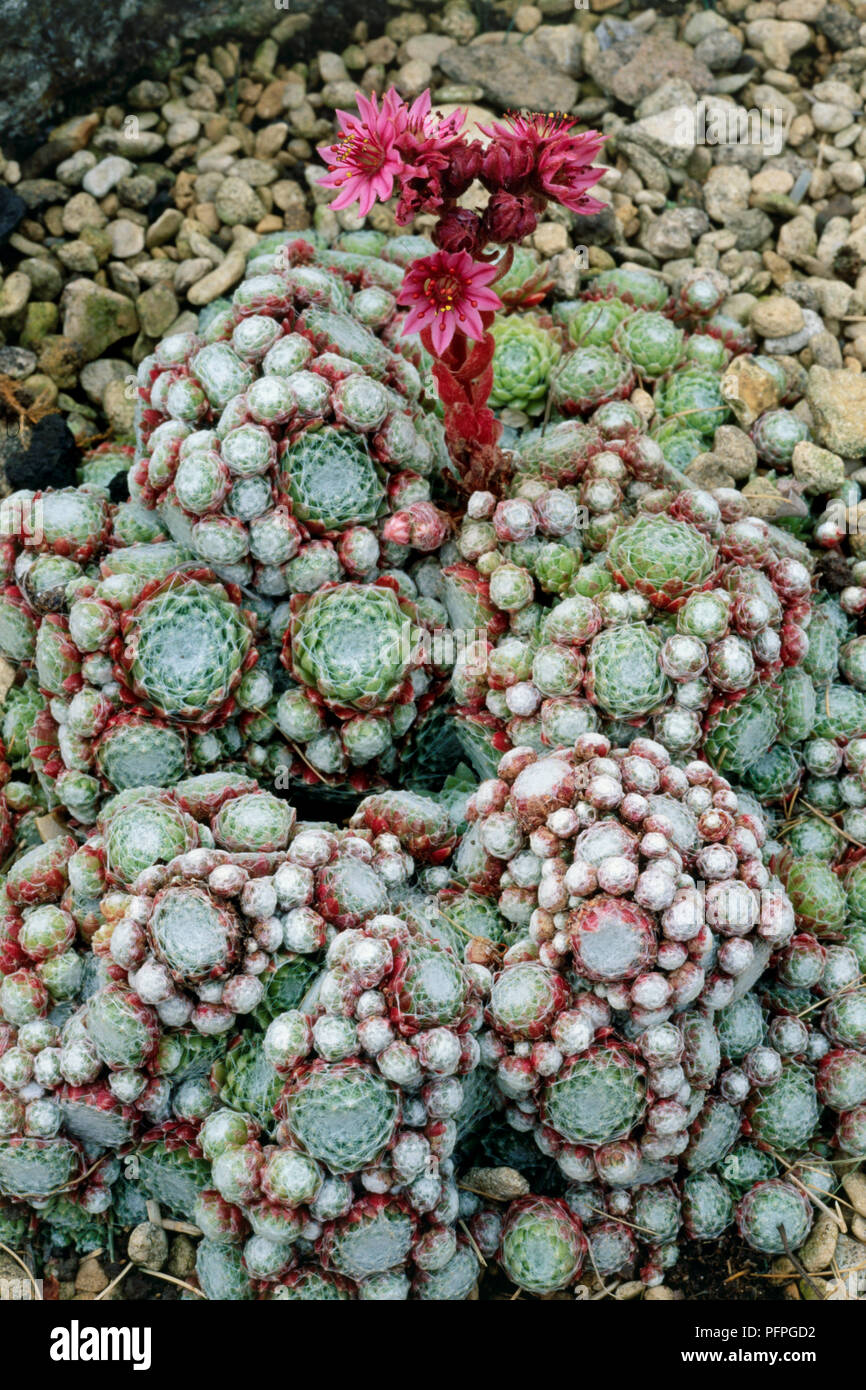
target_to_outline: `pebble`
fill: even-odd
[[[154,110],[163,105],[169,96],[169,89],[163,82],[146,79],[134,85],[127,94],[129,105],[135,109],[146,110]]]
[[[213,265],[211,260],[200,257],[194,257],[181,261],[175,268],[173,278],[173,287],[177,295],[186,295],[191,288],[211,272]]]
[[[539,224],[534,233],[532,238],[534,246],[544,256],[549,257],[569,249],[569,238],[567,228],[560,223],[554,222],[544,222]]]
[[[432,66],[424,59],[413,59],[401,66],[395,77],[395,85],[398,91],[407,99],[413,99],[430,86],[433,74]]]
[[[703,190],[705,210],[714,221],[725,224],[734,212],[747,210],[751,184],[748,173],[741,165],[719,165],[710,170]]]
[[[721,379],[720,388],[722,396],[733,412],[741,429],[748,429],[761,414],[778,404],[778,386],[774,377],[750,355],[742,354],[733,359]]]
[[[167,208],[156,220],[148,230],[145,237],[146,245],[149,249],[163,245],[175,238],[183,222],[182,212],[175,208]]]
[[[82,239],[76,239],[57,247],[57,256],[66,269],[76,274],[95,274],[99,268],[99,263],[95,252],[92,246]]]
[[[239,177],[228,177],[223,181],[215,200],[216,212],[221,222],[230,227],[238,225],[253,225],[265,215],[266,209],[261,200],[250,185]]]
[[[95,154],[88,150],[79,150],[58,165],[56,171],[58,179],[63,183],[71,187],[80,187],[85,174],[93,169],[97,163]]]
[[[439,59],[439,67],[455,81],[479,83],[483,88],[485,97],[505,109],[519,108],[568,111],[577,101],[578,88],[573,78],[516,49],[509,48],[495,49],[491,46],[455,47],[444,50]]]
[[[191,303],[198,306],[206,305],[235,286],[243,276],[246,264],[246,254],[239,251],[231,251],[215,269],[194,283],[187,291],[187,296]]]
[[[839,1229],[834,1219],[825,1213],[819,1213],[807,1239],[801,1248],[799,1255],[805,1269],[811,1272],[819,1272],[829,1268],[834,1255],[839,1235]]]
[[[70,198],[63,208],[62,219],[63,230],[73,236],[77,236],[87,227],[104,227],[108,219],[95,198],[89,192],[81,191]]]
[[[87,278],[78,278],[69,282],[63,292],[61,303],[63,314],[63,335],[77,343],[81,349],[84,362],[99,357],[114,342],[138,332],[139,325],[135,308],[125,296],[104,288]]]
[[[166,143],[172,148],[177,148],[185,144],[196,140],[201,129],[201,121],[191,113],[172,122],[168,127],[166,133]]]
[[[713,452],[721,462],[724,468],[736,482],[747,480],[754,471],[757,464],[757,450],[749,435],[735,425],[722,425],[716,429],[713,442]]]
[[[816,130],[829,133],[838,133],[850,125],[851,120],[849,110],[843,106],[832,102],[819,102],[814,103],[811,108],[811,119]]]
[[[104,198],[116,185],[120,180],[135,173],[135,166],[127,159],[118,155],[112,155],[103,159],[87,172],[82,179],[82,188],[98,200]]]
[[[145,291],[137,298],[136,305],[141,331],[156,340],[167,332],[168,328],[177,316],[179,309],[179,305],[174,293],[166,284],[155,284]],[[172,280],[175,272],[172,270]]]
[[[542,12],[537,6],[529,4],[519,6],[514,15],[514,26],[519,33],[529,34],[539,26],[543,17]]]
[[[166,1268],[168,1273],[177,1278],[188,1280],[189,1276],[194,1272],[196,1263],[196,1245],[189,1237],[183,1234],[178,1234],[172,1239]]]
[[[75,1293],[88,1295],[92,1297],[106,1289],[110,1281],[96,1258],[85,1258],[79,1267],[75,1280]]]
[[[750,319],[753,328],[764,338],[780,338],[799,333],[805,326],[802,308],[793,300],[782,296],[771,296],[757,302],[753,308]]]
[[[845,192],[854,192],[862,188],[866,182],[866,172],[861,161],[838,161],[830,165],[828,172],[837,186]]]
[[[804,259],[814,257],[817,246],[817,239],[814,227],[806,216],[799,216],[783,224],[779,231],[777,246],[778,254],[795,263],[801,263]]]
[[[826,7],[826,0],[781,0],[778,9],[778,15],[780,19],[802,21],[806,23],[814,22]]]
[[[696,60],[704,64],[714,72],[724,72],[730,70],[738,63],[743,51],[743,39],[730,29],[718,29],[711,32],[696,45],[694,52]]]
[[[16,380],[24,379],[34,371],[36,366],[36,354],[18,346],[10,345],[0,347],[0,374]]]
[[[687,209],[674,208],[654,219],[642,233],[641,242],[645,249],[660,260],[669,260],[687,255],[691,248],[693,239],[689,224]]]
[[[169,1249],[168,1236],[163,1228],[148,1221],[137,1225],[130,1234],[127,1246],[128,1258],[132,1263],[160,1270],[168,1259]]]
[[[405,43],[404,48],[407,60],[420,60],[432,66],[436,64],[441,53],[453,46],[453,42],[449,36],[439,34],[425,33],[410,37]]]
[[[785,336],[764,338],[763,351],[770,355],[793,355],[802,350],[809,342],[812,337],[824,331],[824,323],[820,316],[813,310],[805,308],[802,310],[803,328],[797,332]]]
[[[861,375],[845,370],[831,370],[815,364],[809,371],[806,398],[815,421],[815,431],[818,441],[826,448],[845,457],[860,458],[866,456],[866,430],[862,427],[866,416],[866,374]]]
[[[24,309],[31,292],[31,282],[28,276],[20,271],[16,271],[7,276],[0,289],[0,320],[12,319]]]
[[[113,380],[124,380],[129,371],[129,364],[121,359],[102,358],[84,365],[80,372],[80,384],[85,393],[94,404],[100,403],[108,383]]]
[[[812,33],[807,25],[799,21],[761,18],[746,25],[746,38],[749,45],[761,49],[771,63],[783,71],[787,71],[792,55],[809,45],[812,41]]]
[[[109,223],[106,230],[110,238],[112,256],[118,260],[125,260],[137,255],[144,249],[145,241],[145,229],[127,218],[123,217]]]
[[[794,446],[792,461],[792,470],[797,481],[803,483],[805,492],[809,495],[818,495],[834,491],[846,478],[845,461],[837,454],[816,445],[809,441],[801,441]]]
[[[842,1179],[842,1186],[848,1199],[859,1215],[866,1217],[866,1172],[859,1171],[846,1174]]]
[[[278,171],[271,162],[253,157],[236,160],[232,167],[232,177],[243,182],[253,188],[262,187],[274,182],[278,176]]]

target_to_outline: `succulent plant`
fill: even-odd
[[[253,1231],[239,1255],[249,1278],[273,1286],[281,1299],[287,1273],[298,1261],[293,1246],[314,1244],[324,1282],[337,1275],[336,1291],[368,1299],[409,1297],[414,1278],[421,1298],[466,1298],[478,1275],[478,1260],[458,1247],[454,1226],[458,1209],[450,1157],[456,1138],[455,1116],[462,1102],[462,1077],[477,1068],[480,1053],[472,1032],[482,1021],[474,971],[396,916],[379,913],[332,936],[323,974],[307,1011],[291,1010],[274,1016],[264,1037],[264,1056],[277,1078],[273,1144],[260,1147],[257,1121],[240,1110],[220,1109],[206,1117],[200,1135],[201,1148],[212,1164],[212,1189],[201,1194],[196,1210],[210,1238],[241,1240],[246,1229]],[[223,1087],[222,1099],[243,1100],[245,1094]]]
[[[752,427],[750,433],[762,462],[775,468],[790,468],[793,450],[797,444],[810,438],[810,431],[807,425],[789,410],[778,409],[769,411],[761,415]]]
[[[498,1256],[506,1274],[518,1287],[535,1294],[549,1294],[565,1287],[578,1278],[586,1255],[586,1243],[579,1220],[564,1202],[542,1197],[525,1197],[510,1203],[501,1234]]]
[[[507,950],[488,990],[481,1058],[494,1065],[508,1120],[519,1132],[528,1131],[576,1187],[569,1203],[591,1244],[598,1217],[582,1200],[582,1184],[601,1184],[602,1193],[653,1189],[654,1182],[682,1181],[683,1220],[695,1239],[714,1239],[733,1219],[734,1203],[722,1178],[694,1179],[724,1158],[741,1132],[741,1105],[750,1098],[752,1124],[787,1149],[809,1141],[819,1119],[813,1081],[810,1102],[789,1097],[786,1078],[800,1073],[772,1065],[762,1010],[748,990],[772,951],[782,952],[795,933],[794,913],[782,886],[760,861],[765,829],[755,816],[740,811],[730,786],[705,763],[675,764],[661,744],[640,738],[618,751],[599,733],[584,733],[569,747],[541,756],[519,747],[502,758],[496,779],[481,783],[468,808],[486,850],[505,864],[498,897],[500,913],[524,932]],[[667,1240],[652,1241],[643,1278],[657,1282]],[[741,1090],[728,1081],[722,1058],[736,1058],[748,1051]],[[545,1210],[536,1240],[555,1240],[556,1218]],[[606,1258],[627,1266],[637,1252],[611,1245]],[[607,1211],[627,1215],[633,1206],[625,1202]],[[745,1020],[725,1014],[749,1004]],[[610,1234],[604,1227],[596,1236],[603,1250]],[[531,1289],[530,1275],[511,1276]]]
[[[169,335],[139,366],[135,449],[110,443],[84,455],[75,488],[15,493],[0,503],[0,655],[14,667],[0,729],[0,1235],[9,1248],[92,1250],[146,1217],[148,1200],[200,1229],[195,1277],[210,1300],[469,1300],[486,1259],[529,1296],[555,1297],[586,1275],[661,1284],[683,1241],[714,1242],[731,1230],[762,1257],[796,1252],[845,1171],[866,1159],[866,873],[855,847],[866,840],[866,570],[860,482],[845,478],[801,517],[761,521],[734,488],[696,489],[690,476],[747,444],[726,421],[748,428],[761,470],[790,471],[795,447],[812,437],[797,408],[807,376],[793,359],[756,355],[753,334],[726,313],[732,284],[716,269],[594,272],[579,298],[541,307],[552,285],[536,252],[515,246],[498,288],[490,405],[501,414],[507,472],[458,502],[429,354],[396,304],[405,269],[434,243],[366,229],[263,237],[232,297],[207,306],[195,331]],[[747,422],[736,388],[741,368],[760,373],[770,407]],[[341,819],[298,822],[285,790],[301,791],[305,813]]]
[[[681,493],[660,508],[639,505],[634,515],[621,520],[610,508],[621,504],[629,466],[657,481],[661,465],[650,444],[625,424],[625,436],[602,443],[579,438],[573,470],[582,478],[577,505],[570,487],[544,487],[532,477],[519,484],[513,497],[500,501],[477,494],[457,539],[457,549],[475,569],[479,600],[454,665],[451,685],[459,705],[458,732],[466,752],[483,776],[507,746],[556,747],[595,727],[613,731],[615,721],[649,721],[655,737],[677,755],[703,751],[720,770],[737,776],[758,765],[780,738],[801,732],[800,707],[813,688],[788,681],[781,692],[774,678],[794,673],[806,649],[811,571],[782,534],[756,518],[722,521],[729,499],[702,492]],[[459,605],[444,595],[454,629],[464,625],[470,574],[462,570]],[[623,429],[611,420],[604,429]]]
[[[550,397],[554,407],[563,414],[572,415],[583,414],[600,405],[627,397],[634,387],[634,375],[629,359],[619,354],[611,347],[603,345],[595,346],[588,345],[577,348],[564,356],[550,376]]]
[[[425,551],[441,544],[440,530],[416,526],[406,541],[390,535],[388,518],[431,498],[428,477],[436,474],[445,458],[439,421],[421,404],[422,382],[407,356],[386,344],[402,347],[395,295],[402,273],[389,261],[367,252],[327,251],[302,238],[286,238],[282,245],[263,243],[227,309],[214,315],[198,334],[178,334],[164,340],[138,370],[141,406],[136,463],[130,474],[132,497],[157,510],[169,531],[226,581],[244,583],[267,601],[314,589],[326,579],[370,577],[407,543]]]
[[[544,408],[550,374],[562,354],[558,337],[533,314],[517,315],[499,315],[491,329],[495,350],[493,360],[493,385],[489,401],[493,408],[521,411],[528,415],[536,415]]]

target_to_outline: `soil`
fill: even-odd
[[[681,1243],[678,1263],[664,1279],[669,1287],[682,1293],[690,1301],[782,1301],[784,1297],[784,1283],[765,1277],[769,1272],[769,1261],[750,1251],[734,1231],[728,1231],[720,1240],[704,1243],[685,1241]]]

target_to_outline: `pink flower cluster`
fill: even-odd
[[[432,111],[429,90],[408,106],[392,87],[381,99],[357,94],[358,116],[339,110],[340,138],[318,151],[330,168],[320,181],[339,190],[331,205],[336,211],[357,202],[364,217],[377,200],[386,201],[399,191],[396,219],[403,226],[420,213],[433,213],[438,219],[433,232],[438,254],[417,261],[407,273],[399,301],[410,308],[404,332],[420,331],[437,358],[443,356],[457,332],[479,342],[490,324],[483,319],[502,305],[489,286],[501,269],[483,258],[487,246],[517,243],[535,229],[537,218],[551,200],[585,216],[604,210],[604,205],[587,194],[604,172],[592,166],[605,138],[595,131],[573,134],[574,120],[558,114],[511,114],[481,131],[490,142],[485,146],[462,135],[463,111],[444,117]],[[458,200],[476,178],[491,194],[483,214],[458,206]]]
[[[375,202],[399,194],[395,219],[403,226],[422,213],[435,215],[435,254],[416,260],[407,271],[397,301],[408,308],[403,333],[416,333],[434,358],[433,373],[444,408],[444,423],[450,454],[463,487],[469,490],[499,487],[509,465],[498,445],[502,427],[487,403],[492,388],[494,341],[489,329],[502,302],[491,286],[510,267],[513,245],[531,233],[550,200],[585,216],[602,211],[605,206],[587,194],[604,172],[592,166],[605,138],[597,132],[574,133],[574,119],[560,114],[507,114],[502,121],[480,129],[488,144],[460,134],[466,114],[459,110],[447,117],[432,111],[429,90],[408,106],[392,87],[380,100],[357,93],[358,115],[338,110],[339,138],[318,151],[329,167],[321,184],[338,189],[331,205],[336,211],[356,203],[365,217]],[[460,206],[459,199],[476,179],[488,190],[489,198],[483,213]]]

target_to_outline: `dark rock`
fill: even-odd
[[[24,201],[17,194],[4,184],[0,184],[0,245],[4,242],[14,231],[26,213],[27,207]]]
[[[75,440],[64,419],[60,414],[54,413],[45,416],[37,422],[6,461],[6,477],[11,489],[61,488],[75,485],[79,457]]]
[[[146,213],[150,227],[167,208],[174,206],[171,183],[165,183],[158,191],[147,207]]]
[[[198,42],[202,48],[233,35],[248,43],[292,20],[292,61],[302,56],[304,25],[308,29],[310,47],[314,42],[314,28],[338,51],[348,40],[351,27],[361,18],[381,27],[388,14],[384,0],[293,0],[277,7],[274,0],[186,0],[181,7],[173,0],[131,0],[94,7],[93,0],[18,0],[3,6],[2,47],[0,51],[0,143],[15,140],[35,146],[45,139],[45,129],[53,110],[65,94],[74,92],[77,103],[90,94],[100,106],[125,93],[131,78],[147,69],[148,77],[160,76],[179,58],[183,42]]]
[[[22,173],[27,180],[40,179],[83,146],[69,138],[52,138],[35,149],[22,165]],[[67,194],[71,191],[67,188]]]
[[[842,51],[858,46],[861,20],[838,4],[829,3],[818,17],[816,24],[818,29],[837,50]]]
[[[737,234],[736,249],[741,250],[758,250],[773,234],[773,224],[768,215],[756,207],[742,210],[734,210],[725,219],[725,227]]]
[[[109,485],[109,492],[110,500],[115,504],[129,500],[129,491],[128,470],[122,470],[114,475]]]
[[[833,274],[837,278],[852,286],[856,285],[857,280],[863,268],[863,260],[854,247],[842,246],[835,254],[832,265]]]
[[[711,90],[715,79],[709,68],[695,58],[692,47],[659,35],[643,36],[635,33],[598,53],[588,64],[589,73],[602,89],[610,92],[625,105],[635,106],[669,78],[683,78],[699,94]]]
[[[844,193],[839,193],[830,198],[818,214],[815,222],[816,230],[820,236],[828,221],[836,217],[853,218],[856,212],[856,208],[850,196]]]
[[[616,216],[612,207],[606,206],[602,212],[589,216],[581,216],[576,220],[572,234],[573,241],[577,244],[602,246],[610,242],[613,238],[616,230],[617,222]]]
[[[501,45],[469,45],[445,50],[439,57],[439,67],[454,81],[477,83],[483,87],[485,97],[503,109],[516,108],[549,111],[570,111],[578,97],[578,85],[571,77],[527,55],[518,48]]]
[[[69,188],[56,180],[43,178],[36,178],[21,181],[16,187],[16,192],[31,212],[50,205],[66,201],[69,195]]]

